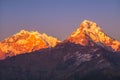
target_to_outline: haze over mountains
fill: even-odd
[[[80,27],[75,31],[66,39],[63,41],[61,41],[56,38],[47,35],[36,32],[30,32],[23,30],[16,34],[4,40],[0,43],[0,55],[2,55],[0,58],[5,60],[0,60],[0,80],[52,80],[120,80],[120,42],[116,40],[111,38],[104,33],[96,23],[88,20],[84,20],[80,25]]]

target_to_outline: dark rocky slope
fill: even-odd
[[[62,43],[53,48],[44,49],[33,52],[29,54],[23,54],[16,56],[0,61],[0,80],[120,80],[120,54],[119,52],[117,53],[110,52],[106,50],[101,47],[97,46],[82,46],[78,44],[74,44],[69,42],[66,42]]]

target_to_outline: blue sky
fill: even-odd
[[[0,40],[2,40],[16,33],[22,29],[24,29],[30,31],[38,31],[41,33],[45,33],[49,35],[51,35],[60,39],[63,40],[71,34],[71,32],[75,30],[84,19],[87,19],[95,22],[99,25],[100,25],[104,32],[105,32],[112,37],[119,40],[120,42],[120,0],[0,0]]]

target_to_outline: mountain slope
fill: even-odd
[[[89,44],[94,45],[94,42],[97,44],[102,46],[105,47],[110,50],[111,47],[111,50],[116,51],[120,51],[120,42],[116,40],[111,38],[104,33],[96,23],[88,20],[84,20],[80,25],[80,26],[76,31],[72,32],[72,34],[64,41],[69,41],[74,43],[84,45],[85,46]]]
[[[54,47],[56,44],[60,42],[58,39],[51,36],[46,35],[45,33],[43,34],[38,33],[37,31],[35,32],[31,31],[31,32],[23,30],[22,29],[19,33],[15,34],[12,36],[6,39],[1,42],[0,43],[0,59],[3,59],[8,56],[13,56],[24,53],[30,52],[41,49],[50,47]]]
[[[110,52],[101,47],[97,46],[81,46],[81,45],[68,42],[64,43],[62,43],[53,48],[50,48],[37,51],[27,54],[23,54],[6,59],[7,60],[0,61],[0,80],[23,80],[119,80],[120,78],[120,53],[116,54],[115,54],[112,52]]]
[[[16,55],[14,53],[9,51],[11,49],[11,51],[15,51],[15,50],[20,52],[20,55],[12,56],[14,57],[9,57],[4,60],[0,60],[0,80],[120,80],[120,53],[119,49],[120,47],[120,43],[117,41],[111,38],[104,33],[96,23],[86,20],[81,23],[80,28],[79,28],[75,31],[64,41],[58,44],[56,44],[60,41],[50,36],[48,36],[45,34],[41,34],[37,32],[33,32],[23,31],[7,39],[6,39],[0,43],[1,44],[0,52],[6,51],[8,52],[4,54],[12,54]],[[25,54],[26,53],[24,52],[29,53],[30,54]],[[11,48],[11,46],[15,46],[13,47]],[[24,54],[22,53],[23,50]],[[19,43],[20,45],[17,44]]]

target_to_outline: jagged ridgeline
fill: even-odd
[[[42,49],[47,48],[53,47],[57,45],[59,43],[63,43],[67,41],[77,44],[79,44],[85,46],[89,45],[92,46],[98,45],[104,48],[105,49],[106,49],[113,52],[119,52],[120,50],[120,42],[116,40],[111,38],[110,36],[106,35],[100,27],[94,22],[88,20],[84,20],[80,25],[81,26],[74,31],[72,33],[69,37],[62,42],[56,38],[51,36],[48,36],[48,35],[44,33],[40,33],[36,31],[30,31],[22,30],[19,32],[10,37],[7,38],[0,42],[0,59],[5,59],[7,57],[15,56],[19,54],[22,54],[31,52]]]

